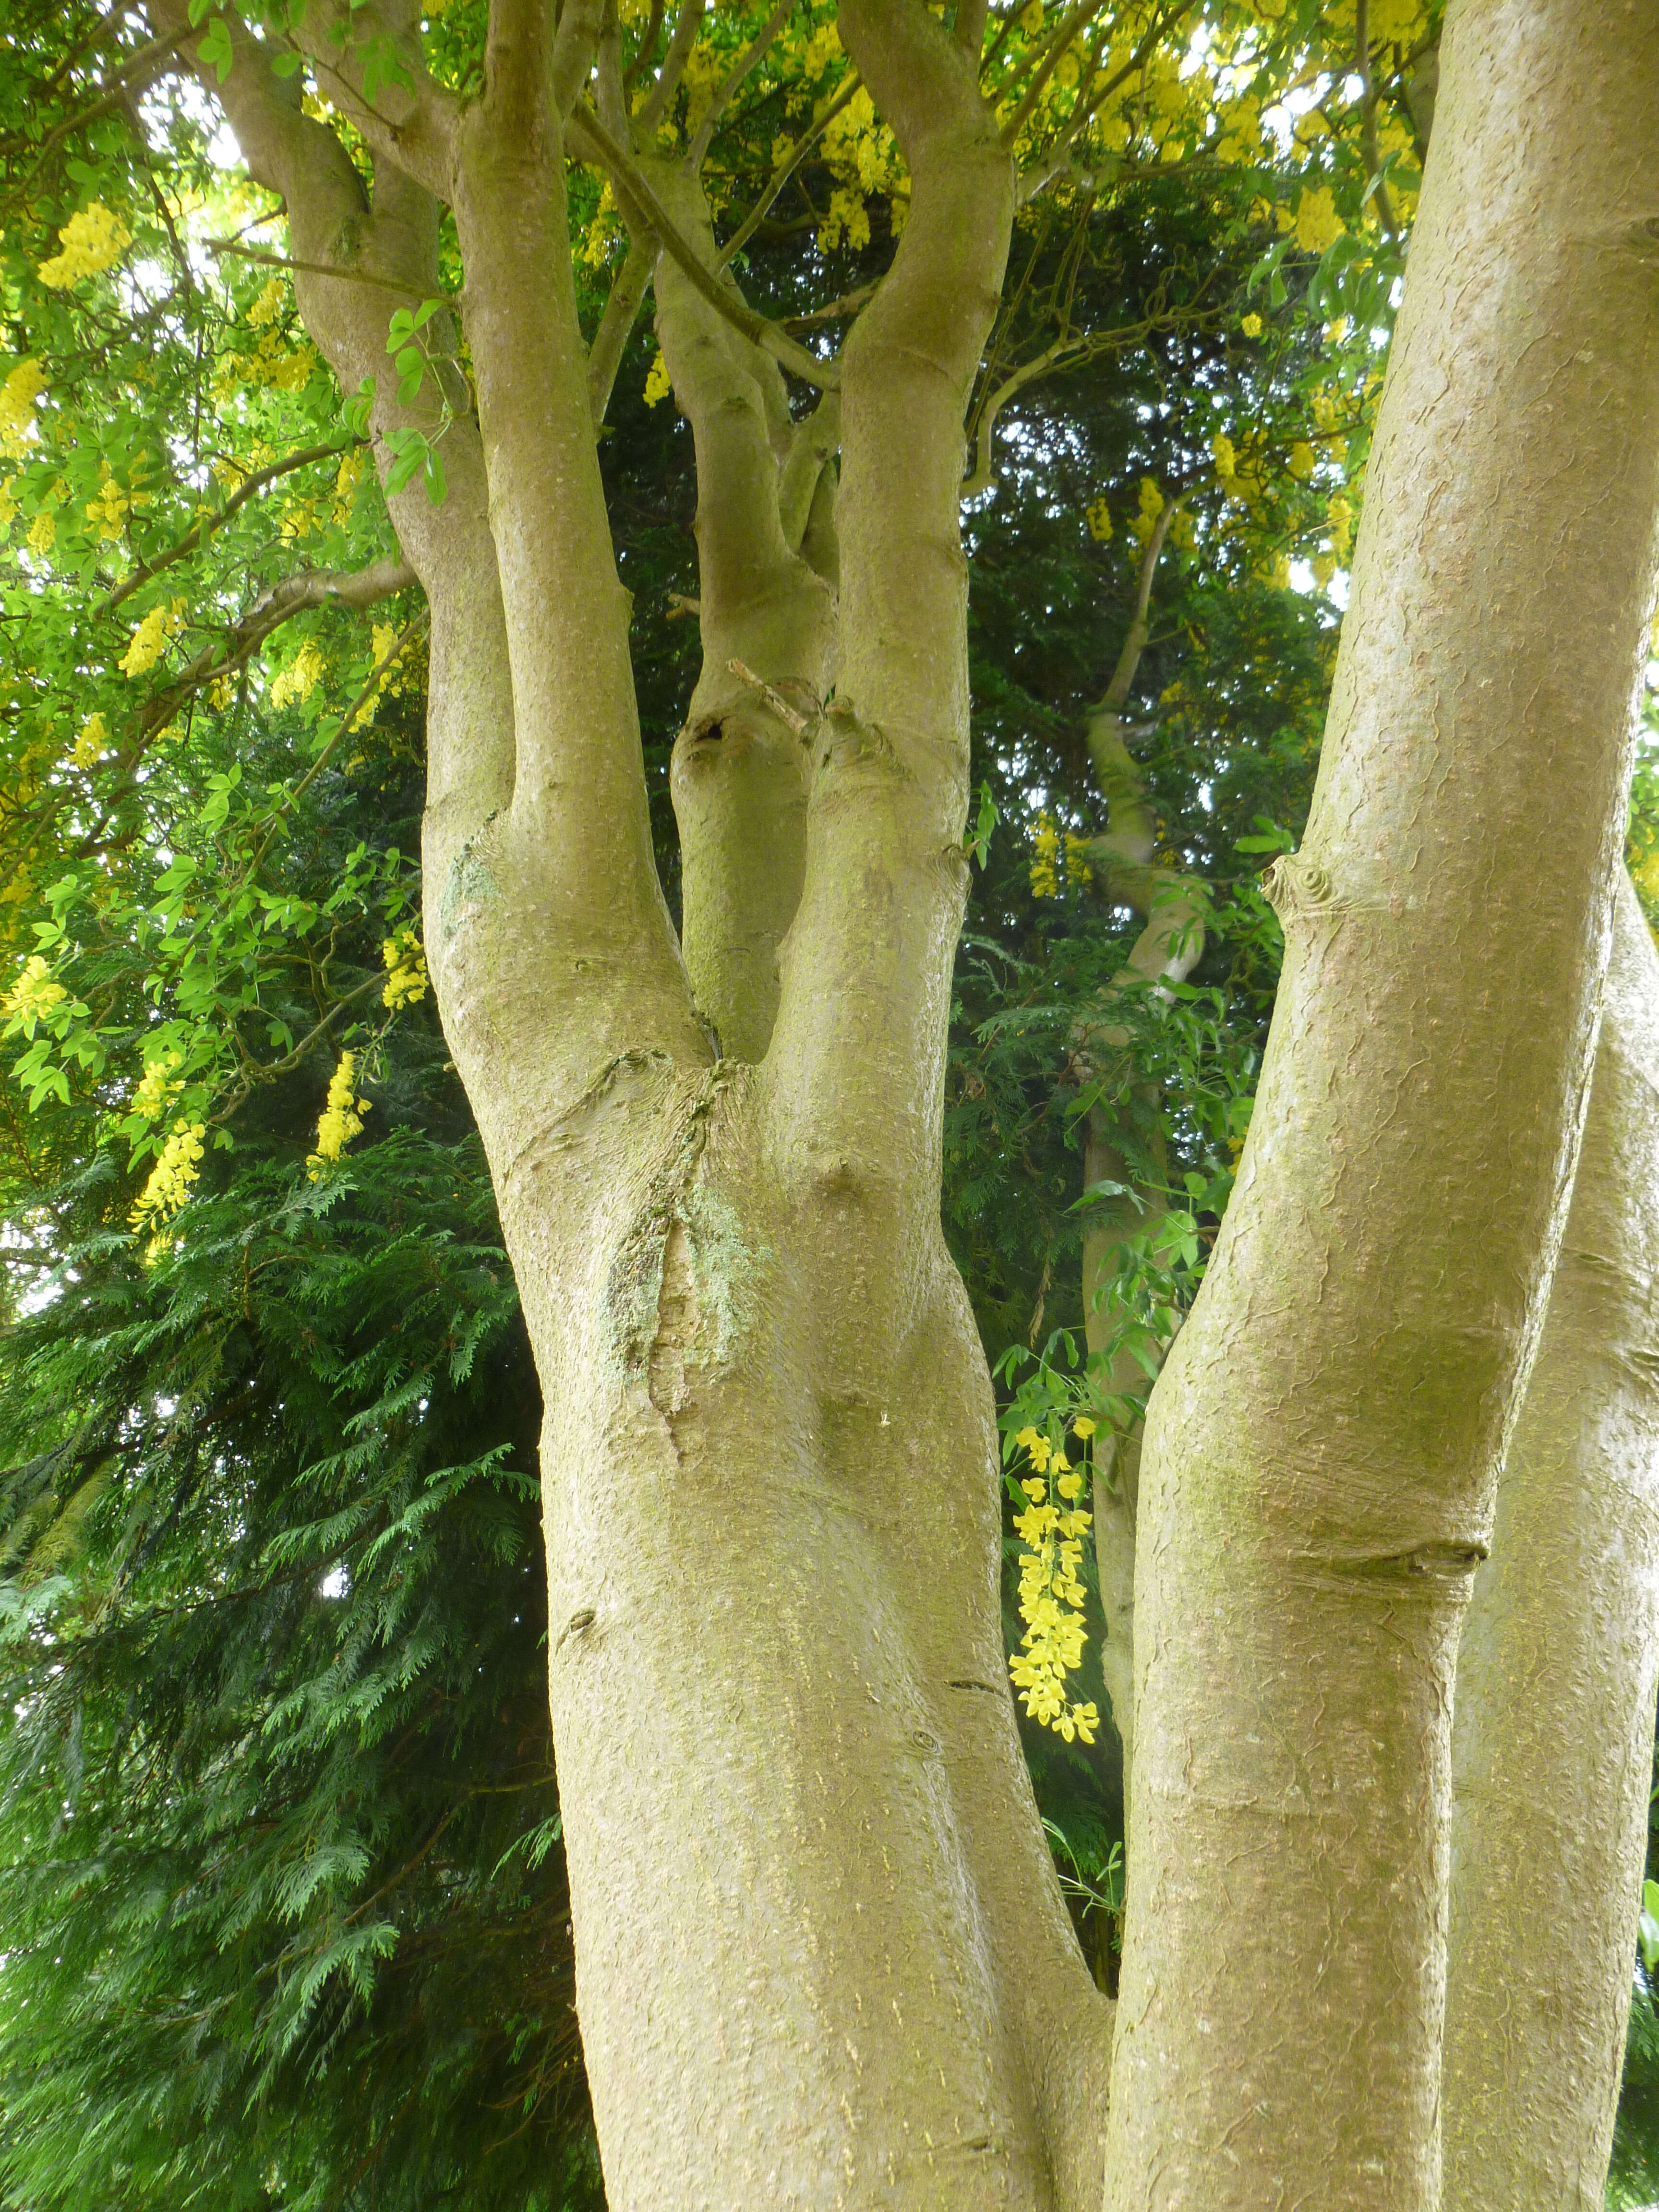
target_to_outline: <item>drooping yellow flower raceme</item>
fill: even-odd
[[[18,362],[0,387],[0,447],[12,458],[21,458],[34,428],[33,404],[45,389],[47,382],[38,362],[29,357]]]
[[[1165,505],[1161,489],[1152,478],[1142,477],[1139,497],[1139,510],[1132,526],[1135,537],[1144,546],[1149,543]]]
[[[653,407],[672,393],[672,381],[662,354],[659,349],[654,356],[646,381],[643,395],[645,404]]]
[[[37,556],[45,558],[55,547],[57,532],[54,514],[50,508],[43,506],[37,513],[26,536],[26,543]]]
[[[250,325],[257,329],[265,328],[280,319],[286,311],[287,294],[283,280],[274,275],[267,283],[246,312],[246,319]]]
[[[1059,831],[1047,814],[1041,816],[1034,838],[1035,854],[1030,866],[1030,883],[1033,895],[1038,897],[1058,897],[1059,889],[1056,861],[1059,848]]]
[[[7,1034],[14,1034],[20,1027],[25,1036],[33,1038],[37,1023],[68,997],[65,989],[52,977],[46,960],[39,954],[29,957],[9,991],[0,1000],[0,1011],[8,1018]]]
[[[51,289],[64,289],[114,265],[131,240],[131,235],[118,216],[100,203],[95,202],[73,215],[59,232],[60,252],[40,266],[38,272],[40,282]]]
[[[204,1149],[204,1124],[198,1122],[187,1124],[181,1120],[174,1122],[129,1218],[135,1230],[152,1232],[144,1255],[146,1264],[151,1264],[168,1249],[172,1241],[165,1228],[185,1204],[199,1174]]]
[[[279,708],[296,700],[302,702],[307,699],[324,673],[325,665],[320,650],[313,640],[307,640],[301,646],[293,663],[273,680],[270,689],[270,705]]]
[[[405,927],[383,944],[383,959],[389,974],[383,991],[383,1004],[391,1010],[417,1002],[425,995],[428,982],[422,950],[414,931]]]
[[[1091,538],[1101,543],[1109,541],[1113,535],[1113,525],[1108,501],[1103,493],[1095,500],[1085,511],[1085,519]]]
[[[164,1110],[168,1103],[184,1086],[173,1073],[182,1066],[182,1054],[173,1049],[147,1065],[131,1100],[131,1110],[147,1120],[155,1120]]]
[[[316,1151],[307,1157],[307,1165],[308,1178],[315,1182],[342,1158],[344,1149],[363,1127],[362,1116],[369,1110],[369,1102],[355,1096],[355,1053],[343,1053],[331,1079],[324,1111],[319,1118]]]
[[[147,672],[161,657],[167,641],[178,631],[186,602],[175,599],[170,606],[159,603],[144,616],[132,635],[119,665],[123,672],[131,678]]]
[[[100,712],[91,714],[83,724],[71,750],[70,759],[74,767],[83,770],[89,768],[96,762],[107,743],[107,733],[104,715]]]
[[[1065,1454],[1034,1427],[1026,1427],[1016,1438],[1036,1471],[1020,1483],[1030,1504],[1014,1520],[1014,1528],[1024,1548],[1020,1562],[1019,1611],[1026,1626],[1019,1652],[1010,1661],[1010,1675],[1030,1717],[1070,1741],[1092,1743],[1100,1717],[1093,1701],[1073,1702],[1067,1697],[1067,1679],[1080,1666],[1086,1632],[1083,1613],[1085,1591],[1079,1577],[1083,1539],[1092,1516],[1077,1504],[1083,1479]],[[1094,1424],[1076,1424],[1079,1434],[1092,1434]]]
[[[1295,243],[1305,251],[1322,253],[1343,233],[1344,226],[1334,208],[1333,194],[1328,186],[1304,188],[1298,204],[1294,223]]]

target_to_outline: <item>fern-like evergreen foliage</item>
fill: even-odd
[[[100,1158],[58,1203],[78,1231],[58,1297],[14,1323],[0,1401],[4,1571],[0,1832],[6,1906],[0,1989],[0,2094],[7,2203],[33,2207],[438,2205],[571,2212],[599,2199],[572,2001],[571,1950],[544,1679],[545,1609],[533,1464],[539,1401],[478,1146],[404,1124],[321,1191],[286,1160],[247,1161],[200,1200],[180,1254],[146,1273],[104,1223],[112,1170]]]

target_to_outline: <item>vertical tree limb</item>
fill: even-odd
[[[1445,2212],[1601,2212],[1623,2058],[1647,1835],[1659,1623],[1659,957],[1628,878],[1622,876],[1585,1139],[1540,1349],[1499,1487],[1490,1558],[1479,1570],[1457,1662],[1444,2100]]]

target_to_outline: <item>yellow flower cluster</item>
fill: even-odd
[[[46,960],[39,954],[30,957],[9,991],[0,1000],[0,1012],[9,1017],[9,1027],[21,1027],[25,1036],[33,1038],[36,1024],[67,997],[65,988],[52,978]]]
[[[346,1146],[362,1129],[362,1115],[369,1110],[369,1102],[355,1096],[355,1053],[343,1053],[330,1083],[324,1112],[319,1118],[316,1151],[307,1157],[307,1166],[309,1180],[319,1181],[327,1168],[338,1162]]]
[[[37,556],[43,559],[53,550],[57,536],[55,517],[50,507],[43,506],[37,513],[26,536],[26,543]]]
[[[367,465],[367,452],[360,447],[343,455],[336,477],[333,495],[333,517],[337,524],[343,526],[349,521],[356,491]]]
[[[130,678],[146,673],[161,657],[167,641],[178,631],[187,602],[177,598],[168,606],[158,602],[141,620],[118,665]]]
[[[1296,245],[1306,251],[1322,253],[1343,233],[1344,226],[1334,208],[1333,196],[1328,187],[1316,186],[1303,190],[1293,223]]]
[[[65,289],[114,264],[131,240],[131,234],[117,216],[100,203],[95,202],[73,215],[58,233],[61,252],[38,269],[40,282],[51,289]]]
[[[1079,1505],[1084,1476],[1036,1428],[1027,1426],[1016,1438],[1035,1472],[1020,1484],[1030,1504],[1014,1520],[1014,1529],[1025,1548],[1020,1565],[1019,1611],[1026,1627],[1020,1651],[1010,1662],[1010,1674],[1030,1717],[1070,1741],[1092,1744],[1100,1717],[1094,1702],[1071,1703],[1066,1695],[1066,1678],[1080,1666],[1085,1632],[1083,1613],[1085,1591],[1078,1575],[1084,1538],[1092,1517]],[[1095,1423],[1085,1416],[1073,1424],[1076,1435],[1086,1441],[1094,1433]]]
[[[1262,319],[1258,313],[1252,312],[1242,317],[1240,327],[1245,337],[1253,339],[1260,336],[1263,328]]]
[[[307,640],[301,646],[293,663],[274,678],[270,689],[271,707],[280,708],[295,700],[306,701],[324,673],[325,665],[320,650],[313,640]]]
[[[389,974],[383,992],[383,1004],[394,1011],[404,1005],[416,1003],[425,995],[428,982],[423,952],[415,932],[405,927],[383,944],[383,959]]]
[[[1059,894],[1057,864],[1060,840],[1059,833],[1053,821],[1045,813],[1040,818],[1034,839],[1035,854],[1030,870],[1032,893],[1036,897],[1057,897]]]
[[[645,384],[643,396],[647,406],[653,407],[665,398],[672,395],[672,381],[662,353],[659,349],[654,356]]]
[[[1144,546],[1149,543],[1164,506],[1164,497],[1157,483],[1150,478],[1142,477],[1139,497],[1139,510],[1131,526],[1136,538]]]
[[[204,1124],[187,1124],[181,1120],[174,1122],[129,1218],[135,1230],[152,1231],[144,1255],[145,1264],[151,1264],[168,1249],[172,1240],[165,1232],[165,1226],[184,1206],[198,1177],[204,1152]]]
[[[1091,538],[1097,542],[1109,542],[1113,535],[1113,526],[1107,497],[1103,494],[1095,500],[1085,511],[1085,519]]]
[[[85,514],[98,532],[100,540],[112,541],[121,538],[129,504],[127,495],[116,482],[107,463],[104,463],[102,488],[97,498],[85,505]]]
[[[38,362],[30,357],[18,362],[0,387],[0,448],[14,459],[22,457],[34,429],[33,405],[36,399],[46,388],[46,380]]]
[[[78,769],[86,770],[96,762],[107,743],[107,732],[104,717],[100,711],[87,719],[75,741],[70,755],[71,764]]]
[[[174,1049],[147,1065],[131,1100],[131,1110],[147,1120],[155,1120],[165,1109],[169,1101],[184,1087],[181,1080],[176,1079],[174,1072],[182,1066],[182,1054]]]
[[[279,276],[272,276],[246,312],[246,319],[252,328],[264,329],[283,318],[286,312],[287,296],[285,283]]]

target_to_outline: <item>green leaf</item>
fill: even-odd
[[[214,67],[219,82],[222,84],[230,75],[234,63],[234,52],[229,30],[222,17],[216,16],[200,42],[198,53],[201,61]]]

